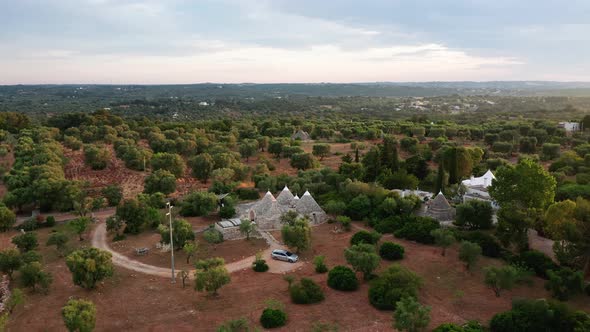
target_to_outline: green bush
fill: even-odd
[[[289,289],[290,296],[293,303],[300,304],[311,304],[320,302],[324,300],[324,295],[321,287],[312,280],[307,278],[302,278],[299,283],[295,283],[290,286]]]
[[[328,268],[325,263],[325,256],[321,255],[319,256],[315,256],[313,261],[315,268],[316,273],[324,273],[328,271]]]
[[[359,283],[356,275],[353,270],[347,267],[343,266],[337,266],[329,271],[327,280],[328,286],[334,289],[344,291],[353,291],[358,289]]]
[[[398,244],[391,242],[385,242],[380,246],[379,250],[379,254],[383,259],[390,260],[398,260],[403,258],[405,250],[404,247]]]
[[[33,231],[39,228],[40,226],[36,219],[34,218],[28,218],[17,228],[22,229],[28,232]]]
[[[343,230],[348,232],[349,231],[351,230],[351,220],[349,217],[345,216],[338,216],[336,219],[336,221],[340,223],[342,226]]]
[[[369,299],[371,304],[378,309],[383,310],[395,310],[396,303],[406,296],[416,297],[418,291],[421,286],[421,279],[413,272],[397,264],[393,264],[376,279],[372,281],[369,290]]]
[[[257,256],[255,261],[253,263],[253,270],[256,272],[265,272],[269,270],[269,267],[265,260]]]
[[[539,331],[556,332],[567,332],[587,331],[590,324],[590,315],[581,311],[575,312],[564,304],[543,299],[536,300],[526,299],[512,301],[512,309],[508,311],[496,314],[490,321],[490,332],[511,332],[515,331],[524,332],[535,332]]]
[[[514,258],[511,262],[521,265],[534,271],[536,275],[544,279],[548,279],[548,270],[557,270],[558,268],[557,264],[553,262],[553,260],[543,253],[539,251],[533,250],[523,252]]]
[[[415,217],[406,222],[404,226],[400,229],[394,232],[394,235],[399,238],[403,238],[409,240],[419,242],[419,243],[430,244],[434,243],[434,238],[430,233],[434,230],[440,228],[439,222],[431,218],[425,217]]]
[[[280,327],[285,325],[287,320],[287,314],[282,310],[279,309],[265,308],[260,318],[260,322],[263,328],[267,329]]]
[[[350,245],[354,245],[362,243],[371,244],[376,244],[379,240],[381,238],[381,234],[377,232],[374,231],[370,232],[363,230],[361,230],[353,235],[350,241]]]
[[[582,271],[575,271],[566,267],[555,270],[548,270],[547,275],[549,279],[545,286],[547,290],[551,291],[553,297],[554,297],[561,301],[567,301],[570,296],[583,291],[583,285],[584,277]]]
[[[398,216],[394,216],[376,221],[373,227],[377,232],[384,234],[390,233],[394,233],[397,230],[403,227],[403,223],[402,219]]]
[[[463,240],[478,244],[482,249],[482,255],[489,257],[495,258],[502,257],[503,249],[499,241],[492,235],[483,232],[477,231],[471,232],[461,232],[457,233],[458,240]]]
[[[52,227],[56,225],[56,221],[54,216],[49,216],[46,218],[45,225],[48,227]]]
[[[19,250],[23,253],[33,250],[38,247],[38,245],[37,234],[33,232],[25,232],[27,233],[20,234],[12,238],[12,243],[16,245]]]
[[[460,326],[453,323],[443,323],[434,329],[432,332],[464,332],[465,330]]]
[[[254,188],[239,188],[235,190],[235,192],[240,200],[256,200],[260,198],[260,196],[258,190]]]
[[[210,227],[204,231],[203,234],[203,238],[209,243],[213,243],[215,244],[223,242],[223,234],[219,231],[213,227]]]

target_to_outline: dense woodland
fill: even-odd
[[[485,282],[499,297],[503,291],[526,283],[533,275],[545,279],[554,300],[523,299],[514,302],[512,310],[498,313],[489,321],[440,325],[434,331],[590,331],[590,316],[569,306],[568,299],[590,293],[587,277],[590,273],[590,130],[569,133],[556,125],[558,121],[575,120],[590,129],[589,97],[433,96],[427,99],[438,106],[426,112],[401,107],[410,97],[311,97],[268,98],[220,97],[206,90],[209,99],[180,95],[173,99],[165,96],[172,91],[147,88],[152,98],[109,93],[103,99],[104,86],[77,90],[75,95],[63,92],[64,88],[20,89],[0,89],[0,153],[5,193],[0,211],[0,231],[26,230],[12,240],[19,250],[5,249],[0,252],[0,270],[18,281],[18,287],[48,290],[52,276],[43,270],[42,260],[36,256],[36,229],[54,226],[54,221],[30,219],[17,223],[17,216],[27,216],[36,209],[45,214],[72,212],[79,216],[72,224],[81,240],[92,212],[115,206],[115,214],[107,220],[108,231],[117,238],[154,230],[162,234],[163,243],[170,237],[164,214],[166,202],[172,202],[182,217],[215,215],[233,217],[235,204],[259,198],[260,192],[279,192],[286,184],[298,196],[309,190],[337,226],[346,231],[352,223],[371,229],[355,233],[343,255],[352,268],[341,266],[329,270],[328,287],[351,291],[363,282],[370,282],[369,301],[378,310],[394,310],[395,328],[415,332],[429,326],[429,309],[417,302],[421,276],[395,264],[378,274],[374,273],[381,259],[396,260],[404,257],[404,248],[392,243],[377,245],[383,234],[445,249],[457,241],[462,259],[469,270],[480,254],[504,262],[487,268]],[[82,152],[85,166],[94,171],[106,169],[118,159],[127,169],[145,174],[142,193],[130,196],[119,183],[100,184],[68,178],[68,154]],[[114,273],[108,255],[93,247],[63,253],[75,284],[91,290]],[[415,196],[402,197],[391,189],[417,189],[444,194],[457,209],[455,227],[442,227],[437,220],[416,215],[423,202]],[[497,175],[489,193],[500,206],[493,224],[491,206],[477,202],[462,203],[462,180],[484,174],[489,168]],[[195,289],[215,294],[230,278],[223,273],[223,260],[198,260]],[[305,220],[286,216],[282,239],[297,251],[309,248],[309,226]],[[313,280],[289,281],[289,292],[294,303],[315,303],[324,300]],[[175,249],[190,252],[194,237],[190,224],[179,217],[175,222]],[[530,247],[527,235],[530,228],[554,242],[555,261]],[[79,328],[75,310],[93,312],[93,304],[81,301],[64,306],[64,319],[71,331]],[[264,328],[286,324],[281,306],[269,305],[260,319]],[[453,114],[442,106],[458,98],[480,107]],[[290,138],[298,129],[310,134],[313,144]],[[93,272],[84,271],[83,260],[93,258],[100,268]],[[59,231],[51,243],[61,250],[67,240]],[[216,194],[230,194],[219,212]],[[206,236],[212,242],[223,240],[210,229]],[[182,193],[180,183],[195,183]],[[317,259],[316,270],[322,270],[322,259]],[[287,163],[292,171],[277,168]],[[334,148],[346,146],[345,153]],[[328,166],[326,160],[338,160]],[[354,272],[363,274],[359,281]]]

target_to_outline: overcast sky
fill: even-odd
[[[590,81],[590,0],[455,0],[174,0],[0,0],[0,84],[63,83],[150,83],[249,82],[322,82],[539,80]]]

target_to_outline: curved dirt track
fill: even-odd
[[[112,253],[112,260],[114,264],[130,270],[145,274],[162,277],[171,277],[171,270],[169,269],[146,264],[136,261],[113,250],[108,246],[107,239],[106,224],[100,221],[93,232],[92,241],[92,246]],[[298,262],[293,264],[267,259],[270,273],[285,273],[296,269],[302,266],[303,262]],[[238,261],[226,264],[226,268],[230,273],[251,268],[255,256],[250,256]],[[269,258],[272,249],[283,248],[283,246],[275,242],[271,246],[262,252],[262,258]],[[189,275],[190,279],[194,277],[193,270]]]

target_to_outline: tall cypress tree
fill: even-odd
[[[382,159],[381,160],[383,166],[389,168],[393,173],[399,169],[399,160],[397,148],[397,143],[395,139],[390,136],[386,136],[383,141],[382,149],[381,154]]]
[[[444,190],[444,167],[442,162],[439,162],[438,166],[437,177],[435,185],[435,195]]]
[[[379,174],[380,174],[382,166],[381,163],[381,155],[379,147],[373,147],[368,153],[364,155],[362,163],[365,167],[366,172],[365,173],[365,181],[370,182],[374,182]]]

